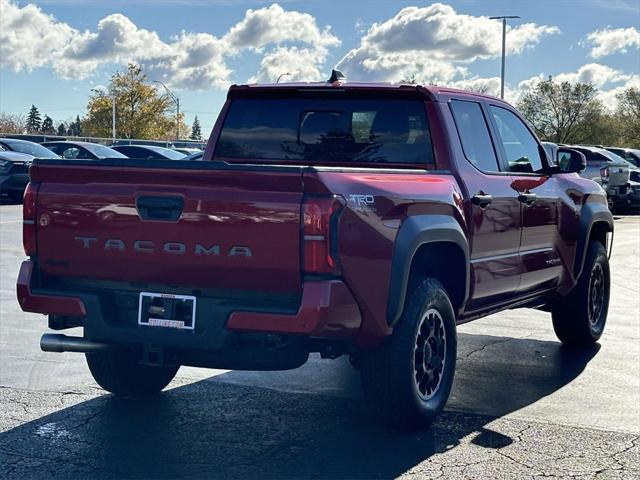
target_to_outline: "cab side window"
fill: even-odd
[[[534,173],[543,170],[543,164],[538,142],[520,118],[507,109],[491,105],[490,110],[497,127],[499,140],[502,146],[509,168],[509,172],[528,173]]]
[[[450,106],[459,135],[464,153],[467,160],[480,170],[484,172],[498,172],[499,170],[496,154],[491,140],[486,120],[479,103],[475,102],[456,100],[451,100]]]

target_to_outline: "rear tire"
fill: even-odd
[[[142,365],[138,363],[139,358],[133,350],[117,350],[85,354],[87,363],[94,380],[104,389],[118,396],[144,396],[157,394],[168,385],[177,373],[179,366],[167,367],[159,367]]]
[[[552,310],[552,318],[554,330],[559,340],[564,344],[572,346],[588,346],[597,342],[603,333],[607,317],[610,293],[610,273],[608,260],[605,247],[599,241],[592,241],[589,245],[583,269],[578,281],[569,294],[558,302]]]
[[[402,316],[395,327],[393,333],[379,349],[362,355],[361,369],[365,398],[373,414],[390,426],[403,429],[415,429],[427,427],[442,411],[449,396],[454,376],[456,357],[456,328],[453,308],[446,292],[440,283],[432,278],[427,278],[414,286],[408,293]]]

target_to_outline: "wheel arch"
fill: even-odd
[[[470,281],[469,250],[467,239],[461,226],[454,218],[444,215],[417,215],[409,218],[402,224],[394,245],[389,294],[387,305],[387,321],[390,326],[394,325],[402,315],[406,296],[412,282],[430,276],[437,278],[443,285],[450,297],[456,314],[462,311],[469,295]]]
[[[607,244],[607,233],[613,233],[614,229],[613,217],[606,204],[591,202],[583,205],[580,217],[580,234],[577,240],[576,254],[573,271],[575,278],[579,278],[585,263],[589,243],[593,240],[600,241],[609,252],[612,246]],[[611,244],[613,241],[613,237],[611,237]]]

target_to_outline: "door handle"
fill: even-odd
[[[141,196],[136,199],[136,206],[140,216],[144,220],[174,221],[178,220],[182,213],[184,206],[184,201],[182,197]]]
[[[489,194],[485,194],[481,191],[475,195],[471,198],[471,202],[475,205],[480,206],[478,207],[484,208],[491,204],[493,199],[491,195]]]
[[[534,193],[522,193],[518,196],[518,200],[522,203],[526,204],[527,206],[531,205],[536,201],[537,195]]]

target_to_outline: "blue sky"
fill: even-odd
[[[273,80],[277,72],[294,71],[293,77],[306,80],[324,79],[334,65],[339,64],[349,78],[360,80],[398,80],[414,74],[418,80],[467,88],[483,88],[494,94],[498,84],[500,26],[481,17],[504,14],[519,15],[507,39],[511,46],[507,60],[507,97],[515,102],[520,91],[541,75],[551,75],[571,81],[591,80],[602,90],[602,100],[612,107],[615,93],[625,86],[640,84],[640,0],[445,1],[441,3],[385,0],[318,0],[269,2],[242,0],[127,0],[123,1],[37,0],[26,1],[0,0],[0,112],[25,113],[32,103],[57,121],[83,115],[91,87],[107,84],[110,74],[131,60],[141,61],[150,77],[162,79],[178,94],[189,124],[197,114],[205,132],[209,131],[225,98],[225,88],[231,83]]]

